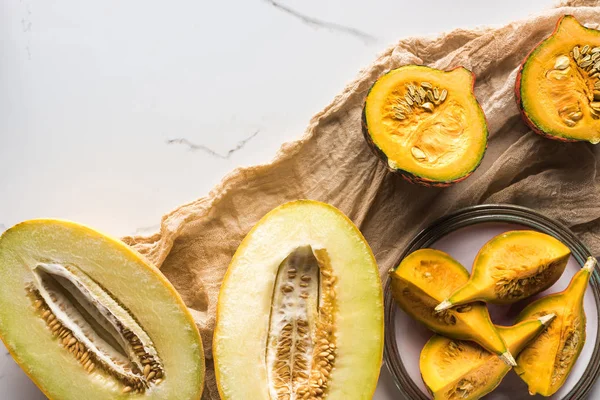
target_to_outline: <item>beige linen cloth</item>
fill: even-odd
[[[180,293],[193,315],[202,335],[207,361],[205,399],[219,399],[214,375],[211,345],[219,288],[231,258],[244,236],[265,213],[285,202],[302,198],[314,199],[330,203],[342,210],[362,231],[377,258],[382,276],[396,263],[407,241],[434,219],[465,206],[484,203],[512,203],[534,208],[570,227],[596,254],[600,254],[600,190],[597,166],[600,147],[584,143],[563,143],[543,138],[531,132],[521,120],[514,98],[514,86],[519,64],[533,47],[552,32],[561,14],[573,14],[580,22],[597,29],[600,22],[600,1],[570,1],[527,20],[512,23],[499,29],[457,30],[437,38],[405,38],[383,53],[352,82],[322,111],[313,118],[301,140],[283,145],[273,161],[267,164],[234,170],[205,197],[181,206],[163,217],[160,232],[150,237],[128,237],[123,239],[159,267]],[[479,169],[465,181],[447,188],[427,188],[411,184],[388,171],[367,146],[361,132],[361,112],[367,91],[377,78],[389,70],[406,64],[422,64],[442,69],[464,66],[474,72],[477,78],[475,93],[487,116],[490,134],[488,150]]]

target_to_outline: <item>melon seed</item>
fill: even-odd
[[[271,398],[276,400],[306,398],[317,400],[323,398],[326,394],[329,373],[335,360],[335,354],[329,345],[333,344],[335,328],[333,317],[333,309],[335,301],[335,293],[333,286],[335,279],[332,275],[324,250],[313,250],[309,245],[295,250],[281,263],[274,290],[266,354],[269,388]],[[291,278],[287,272],[292,266],[299,270],[299,279],[295,277]],[[303,291],[278,289],[284,287],[301,287]]]

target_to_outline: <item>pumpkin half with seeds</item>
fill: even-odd
[[[372,252],[357,228],[338,210],[327,204],[305,200],[285,204],[268,213],[251,231],[240,245],[232,260],[220,290],[213,346],[216,375],[221,398],[227,400],[276,400],[307,399],[348,400],[371,399],[376,386],[383,355],[383,300],[379,272]]]
[[[554,32],[530,53],[521,67],[516,83],[516,97],[524,120],[535,132],[550,138],[565,141],[588,141],[595,144],[600,142],[600,31],[584,27],[572,16],[568,15],[561,18]]]
[[[193,319],[176,291],[161,273],[123,243],[78,224],[56,220],[30,220],[17,225],[6,231],[0,240],[0,337],[15,360],[49,398],[62,400],[77,399],[95,400],[136,398],[141,399],[199,399],[202,393],[204,378],[204,359],[202,343]]]
[[[462,67],[449,71],[443,71],[424,66],[408,65],[390,71],[377,80],[367,95],[363,111],[363,132],[366,140],[377,156],[381,158],[388,168],[403,175],[407,180],[430,186],[445,186],[464,179],[478,167],[486,150],[488,133],[485,116],[473,93],[474,74]]]

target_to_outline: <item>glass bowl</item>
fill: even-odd
[[[492,237],[505,231],[519,229],[533,229],[556,237],[571,249],[572,255],[561,279],[545,292],[510,306],[489,306],[493,322],[502,325],[512,325],[517,314],[530,302],[544,295],[563,290],[577,270],[591,254],[589,249],[567,228],[545,216],[528,208],[510,205],[481,205],[466,208],[437,220],[413,238],[394,267],[406,256],[417,249],[431,247],[445,251],[455,258],[469,270],[479,248]],[[432,399],[420,377],[418,361],[421,349],[432,334],[427,328],[412,319],[395,304],[391,291],[391,283],[388,278],[385,288],[385,345],[384,360],[400,392],[410,400]],[[593,274],[584,299],[584,308],[587,316],[586,341],[583,350],[565,384],[551,399],[586,399],[600,372],[600,336],[598,332],[600,305],[600,276],[596,270]],[[492,400],[513,400],[543,398],[529,396],[526,385],[512,370],[504,379],[497,389],[484,398]]]

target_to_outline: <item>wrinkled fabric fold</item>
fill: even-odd
[[[511,203],[533,208],[571,228],[596,254],[600,254],[600,185],[596,175],[599,147],[584,143],[563,143],[543,138],[533,133],[522,121],[515,101],[514,84],[520,63],[532,48],[552,32],[560,16],[570,14],[589,27],[598,28],[600,21],[600,1],[568,1],[536,16],[495,29],[457,30],[436,38],[408,38],[387,49],[334,99],[332,103],[312,118],[304,135],[297,141],[283,145],[271,163],[234,170],[206,196],[176,209],[163,217],[160,232],[148,237],[125,237],[124,241],[158,266],[177,289],[191,311],[202,334],[207,360],[207,378],[204,399],[218,399],[212,357],[212,340],[219,288],[230,260],[242,239],[257,221],[271,209],[285,202],[301,198],[314,199],[330,203],[342,210],[362,231],[377,258],[382,278],[386,279],[386,271],[397,263],[405,245],[416,233],[437,218],[465,206],[486,203]],[[476,74],[475,93],[486,114],[490,134],[488,150],[479,169],[469,179],[447,188],[428,188],[411,184],[387,170],[368,148],[361,131],[361,111],[367,91],[377,78],[390,69],[411,63],[423,64],[442,69],[464,66]]]

